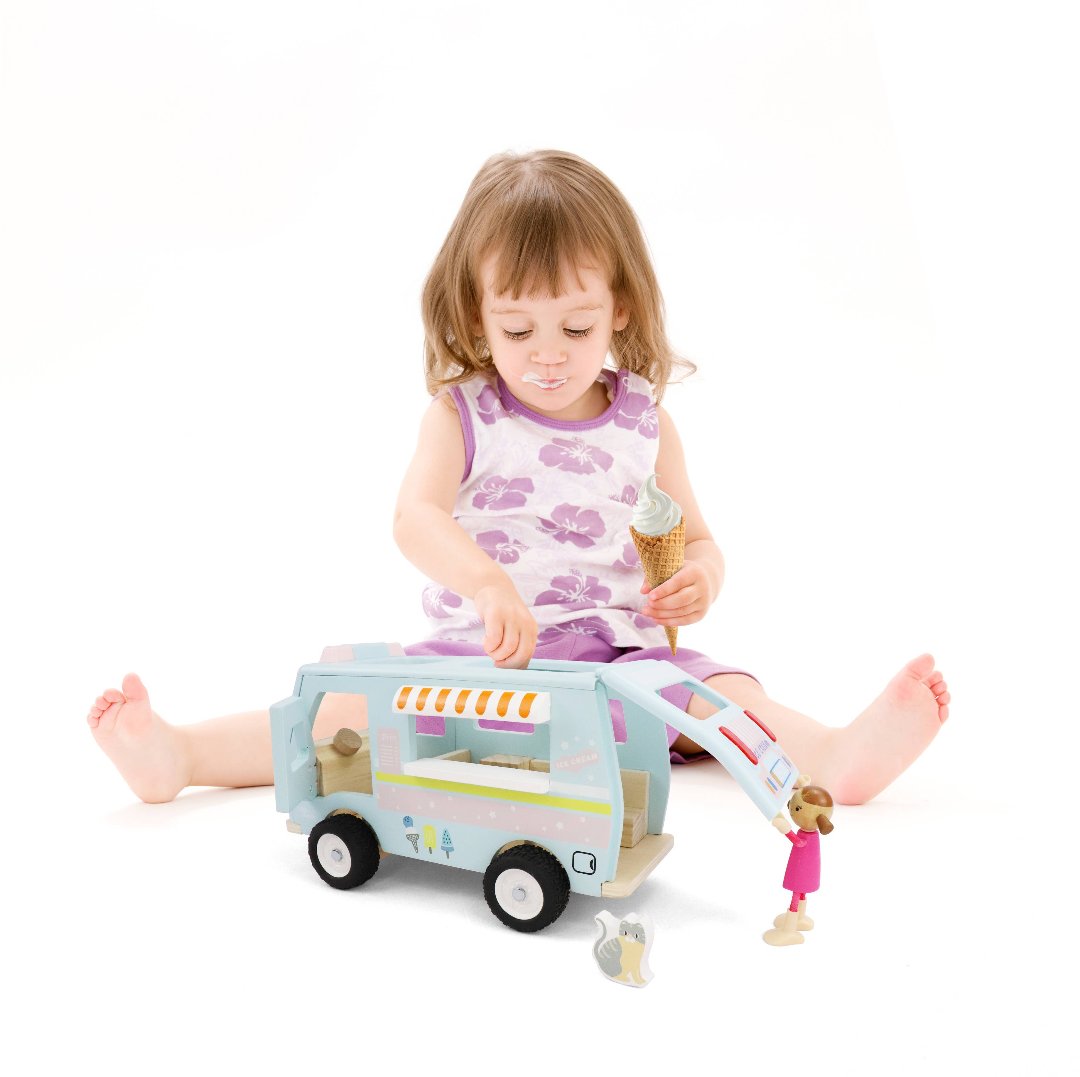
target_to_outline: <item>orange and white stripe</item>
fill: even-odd
[[[550,719],[550,694],[545,692],[507,691],[475,688],[411,685],[402,685],[394,696],[393,713],[450,718],[478,719],[534,725],[547,723]]]

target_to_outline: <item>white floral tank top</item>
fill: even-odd
[[[658,445],[658,422],[649,382],[630,371],[604,371],[602,375],[611,405],[596,419],[565,423],[539,415],[514,398],[500,378],[492,381],[479,377],[450,389],[459,413],[466,449],[466,466],[452,515],[477,544],[504,568],[538,622],[540,643],[554,642],[563,632],[594,635],[617,647],[663,647],[664,631],[641,613],[643,571],[628,530],[638,488],[654,470]],[[423,599],[433,638],[482,643],[484,628],[471,600],[433,583],[425,589]]]

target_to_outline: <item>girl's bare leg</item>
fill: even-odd
[[[709,685],[745,709],[753,711],[770,728],[800,771],[809,774],[814,782],[828,789],[839,804],[866,803],[904,771],[932,740],[947,717],[950,698],[943,676],[934,668],[933,656],[923,655],[906,664],[881,693],[849,726],[831,728],[770,699],[756,680],[741,674],[720,674],[706,680]],[[695,695],[688,712],[701,720],[715,712],[709,703]],[[672,748],[685,755],[701,750],[686,736],[679,736]]]
[[[273,784],[269,712],[264,710],[235,714],[192,725],[171,726],[152,710],[146,688],[135,674],[127,674],[120,689],[108,689],[96,700],[87,717],[94,737],[138,797],[151,804],[169,801],[188,785],[243,787]],[[316,739],[331,735],[343,726],[366,728],[366,700],[362,696],[325,695],[312,730]]]

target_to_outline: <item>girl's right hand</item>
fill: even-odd
[[[535,650],[538,633],[537,623],[512,585],[485,585],[474,595],[474,604],[485,626],[484,649],[499,668],[526,668]]]

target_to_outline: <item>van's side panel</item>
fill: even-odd
[[[274,707],[275,770],[289,793],[278,801],[304,833],[334,811],[353,811],[372,825],[383,851],[429,862],[483,872],[501,847],[525,840],[544,846],[563,863],[573,891],[598,896],[604,882],[615,876],[622,825],[622,792],[606,700],[593,688],[551,688],[552,720],[530,735],[483,729],[473,720],[447,718],[443,735],[417,734],[415,717],[395,712],[394,699],[401,685],[409,682],[411,672],[404,662],[399,676],[367,676],[313,670],[300,679],[297,697]],[[311,728],[319,701],[326,692],[362,693],[367,699],[373,780],[372,794],[341,792],[317,797],[315,757]],[[461,764],[459,781],[406,774],[406,764],[417,759],[429,759],[466,746],[475,759],[492,754],[523,754],[548,762],[548,789],[540,794],[477,785],[475,765]],[[444,667],[433,678],[445,685],[486,685],[478,670],[454,677]],[[506,689],[507,681],[491,680],[492,689]],[[490,778],[493,769],[485,764],[483,774]]]

